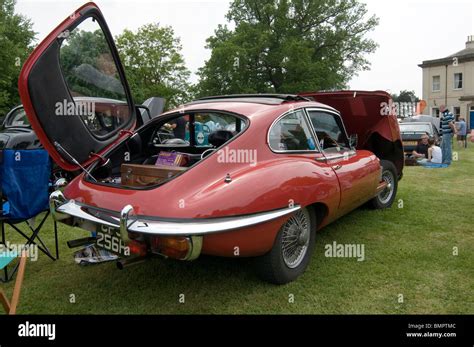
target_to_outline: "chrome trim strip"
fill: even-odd
[[[120,224],[121,220],[114,217],[110,217],[118,222],[116,224],[97,217],[85,211],[82,206],[78,205],[74,200],[70,200],[61,206],[55,208],[58,214],[63,215],[70,217],[75,217],[80,219],[89,221],[95,223],[115,228],[120,228]]]
[[[344,134],[345,135],[348,142],[349,142],[349,137],[346,129],[345,124],[340,113],[336,111],[332,110],[325,110],[320,108],[314,107],[307,107],[306,110],[307,114],[310,119],[309,112],[314,111],[320,112],[318,111],[326,112],[330,113],[338,117],[343,128]],[[350,148],[348,149],[352,150],[354,149]],[[319,139],[317,139],[318,141],[319,143]]]
[[[173,236],[199,236],[238,229],[259,224],[290,214],[298,210],[302,207],[297,205],[276,210],[248,215],[243,215],[232,217],[226,217],[198,220],[200,219],[178,221],[150,220],[144,218],[130,217],[133,212],[133,207],[128,205],[122,210],[120,219],[111,215],[110,220],[115,220],[116,224],[97,217],[87,212],[87,207],[77,204],[74,200],[70,200],[64,203],[65,199],[61,192],[55,191],[50,197],[50,204],[54,216],[61,217],[57,220],[73,217],[83,220],[112,227],[119,228],[124,242],[128,239],[128,232],[133,232],[152,235]]]
[[[345,152],[341,154],[337,154],[329,156],[322,157],[320,158],[316,158],[316,161],[326,162],[328,161],[340,159],[349,158],[355,155],[356,155],[356,151],[352,150],[348,150],[350,151],[345,151]]]
[[[61,190],[57,190],[50,194],[49,201],[49,203],[50,211],[54,219],[54,220],[59,221],[68,218],[68,216],[57,212],[56,208],[61,205],[67,202],[67,201],[63,194]]]

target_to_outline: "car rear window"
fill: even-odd
[[[433,133],[429,124],[413,124],[401,123],[400,126],[400,130],[402,133],[405,132],[417,132],[424,133],[428,132],[429,133]]]

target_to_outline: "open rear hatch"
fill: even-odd
[[[21,99],[30,122],[40,141],[56,163],[65,170],[75,171],[90,164],[118,142],[122,136],[126,136],[135,127],[136,113],[120,59],[111,34],[99,8],[93,3],[87,3],[68,17],[42,41],[29,57],[22,69],[19,80],[19,90]]]
[[[382,91],[332,91],[328,92],[308,92],[298,93],[303,96],[333,107],[341,113],[348,134],[351,135],[357,134],[358,140],[357,149],[368,149],[373,152],[381,159],[386,159],[392,161],[396,167],[400,178],[401,177],[403,168],[404,159],[402,143],[396,112],[395,106],[389,93]]]

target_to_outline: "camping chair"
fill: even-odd
[[[23,250],[19,262],[19,268],[11,300],[9,300],[3,290],[0,287],[0,301],[6,313],[12,315],[16,313],[16,309],[19,301],[21,288],[22,286],[26,264],[26,254]],[[11,252],[4,252],[0,252],[0,271],[4,268],[11,262],[16,258],[17,254],[15,252],[12,256]]]
[[[8,246],[5,234],[5,225],[8,225],[26,239],[25,247],[33,245],[53,260],[59,259],[58,249],[57,226],[54,221],[54,231],[56,254],[52,254],[43,241],[39,234],[50,213],[48,203],[50,187],[51,163],[48,154],[45,150],[17,150],[7,149],[0,152],[0,183],[1,209],[0,213],[1,235],[0,245]],[[3,267],[4,273],[3,282],[9,281],[18,268],[18,262],[9,275],[7,266]],[[18,227],[19,223],[26,223],[31,235],[29,236]],[[42,212],[46,212],[38,225],[34,228],[34,218]]]

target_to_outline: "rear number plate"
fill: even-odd
[[[125,246],[121,238],[119,229],[111,227],[104,225],[98,225],[96,232],[97,236],[97,240],[96,242],[97,246],[104,249],[117,254],[122,255],[129,256],[130,254],[129,248]]]

